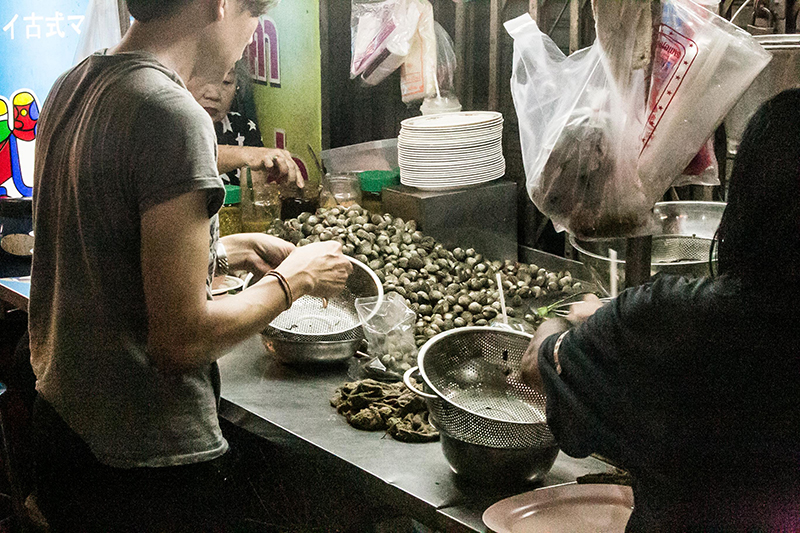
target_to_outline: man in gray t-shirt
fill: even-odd
[[[190,191],[203,191],[209,216],[214,218],[225,193],[216,171],[214,130],[208,115],[189,95],[178,75],[144,52],[111,55],[95,54],[57,81],[40,124],[40,141],[44,150],[35,197],[37,246],[30,309],[33,364],[39,392],[86,443],[101,462],[115,467],[159,466],[192,462],[221,455],[228,448],[217,425],[215,389],[219,391],[216,369],[209,364],[181,374],[164,374],[151,364],[146,354],[147,315],[140,260],[140,216],[151,207]],[[196,413],[186,412],[186,403],[197,405]],[[70,94],[71,106],[56,105]],[[58,276],[59,268],[69,272],[69,276]]]
[[[270,0],[127,0],[135,22],[117,47],[91,56],[59,78],[45,102],[38,127],[34,199],[36,251],[33,261],[29,327],[32,364],[39,394],[33,418],[37,437],[37,490],[53,529],[110,531],[132,526],[137,530],[173,530],[172,525],[219,519],[223,489],[210,493],[204,486],[204,473],[221,470],[215,466],[228,447],[218,424],[219,377],[215,361],[230,347],[255,334],[302,295],[332,296],[342,289],[351,268],[338,243],[320,243],[300,249],[264,234],[244,234],[222,238],[229,265],[267,274],[243,293],[218,300],[208,300],[209,262],[216,260],[216,213],[223,200],[223,188],[216,169],[216,141],[211,119],[186,89],[183,79],[220,80],[242,53]],[[145,514],[151,526],[140,525]]]

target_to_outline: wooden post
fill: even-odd
[[[570,53],[577,51],[580,47],[580,43],[581,15],[580,11],[581,5],[581,0],[570,0],[570,14],[569,49]]]
[[[627,238],[626,243],[625,276],[625,287],[633,287],[641,285],[647,282],[650,278],[652,245],[652,236],[644,236],[642,237]]]
[[[130,26],[130,14],[127,8],[126,1],[124,0],[118,0],[118,9],[121,35],[124,36],[128,30]]]
[[[538,22],[539,0],[529,0],[529,4],[528,11],[530,15],[533,20]]]
[[[502,28],[501,15],[505,4],[505,0],[490,0],[490,30],[489,53],[489,76],[488,99],[488,109],[494,111],[499,110],[500,59],[500,40]]]
[[[464,87],[467,71],[467,42],[468,38],[467,33],[467,20],[466,3],[458,2],[455,8],[455,35],[454,42],[456,61],[456,69],[454,77],[454,82],[456,95],[464,106],[466,99],[466,95],[464,91]]]

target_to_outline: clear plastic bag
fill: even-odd
[[[627,235],[644,234],[651,230],[651,212],[654,202],[649,202],[636,171],[640,133],[643,126],[645,93],[643,70],[636,71],[621,83],[609,73],[609,62],[604,61],[599,43],[566,57],[549,37],[541,32],[529,15],[525,14],[505,24],[514,41],[514,60],[511,84],[514,103],[518,114],[528,192],[535,205],[551,219],[557,229],[565,229],[584,239],[601,238],[622,233]]]
[[[719,173],[719,166],[715,155],[713,138],[709,138],[698,153],[683,171],[682,175],[678,177],[672,185],[674,187],[680,187],[688,185],[713,186],[720,186]]]
[[[514,39],[514,60],[511,88],[518,117],[528,193],[535,204],[560,229],[565,229],[584,239],[645,235],[653,231],[651,209],[703,147],[735,102],[772,57],[752,37],[728,22],[688,0],[662,0],[663,20],[657,37],[648,98],[644,97],[644,69],[640,68],[636,32],[621,32],[608,57],[597,43],[566,58],[527,14],[506,23],[506,29]]]
[[[437,47],[435,25],[432,4],[427,0],[410,0],[418,3],[420,10],[420,16],[417,30],[413,38],[409,53],[401,67],[401,93],[403,102],[407,104],[421,100],[427,97],[432,97],[436,95],[436,87],[435,83],[437,71]]]
[[[446,30],[436,21],[435,26],[437,57],[437,66],[435,80],[436,95],[425,98],[420,108],[423,114],[431,114],[461,111],[462,107],[455,93],[454,78],[457,64],[453,42]]]
[[[736,26],[689,0],[662,0],[662,23],[657,37],[648,105],[649,115],[643,138],[642,152],[639,159],[639,174],[648,188],[648,197],[656,201],[692,161],[736,102],[770,60],[772,56],[748,34]]]
[[[416,322],[416,313],[406,305],[405,299],[395,292],[390,292],[384,296],[376,313],[372,314],[378,301],[378,297],[357,298],[355,303],[368,345],[369,358],[359,362],[359,369],[352,377],[359,379],[367,377],[384,380],[400,380],[405,371],[415,365],[418,351],[414,336],[414,330]]]
[[[417,0],[399,0],[367,1],[353,0],[351,7],[351,78],[360,77],[368,85],[376,85],[401,66],[410,50],[420,16],[420,7]]]

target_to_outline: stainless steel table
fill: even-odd
[[[612,470],[608,464],[593,458],[579,460],[560,454],[553,468],[541,484],[505,492],[490,491],[462,484],[450,470],[438,442],[419,444],[400,443],[381,432],[364,432],[351,427],[328,403],[336,388],[348,380],[346,369],[341,366],[319,369],[299,369],[285,366],[271,359],[257,336],[239,345],[219,361],[222,378],[221,417],[257,435],[283,443],[337,464],[350,480],[354,479],[381,501],[388,502],[400,512],[435,530],[450,532],[487,532],[481,518],[483,511],[494,502],[512,494],[535,488],[569,482],[584,474]]]

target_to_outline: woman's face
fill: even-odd
[[[218,84],[212,83],[208,83],[198,86],[188,83],[187,87],[195,98],[211,117],[214,122],[218,122],[224,119],[230,109],[235,93],[236,86],[235,73],[235,69],[231,69],[226,75],[222,82]]]

